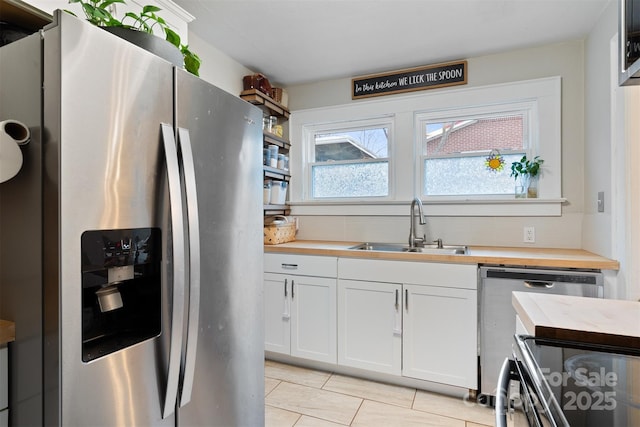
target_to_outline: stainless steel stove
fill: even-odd
[[[498,381],[498,392],[496,398],[496,426],[515,425],[544,426],[578,426],[593,427],[640,426],[640,349],[590,345],[573,342],[537,338],[529,336],[516,335],[513,350],[513,358],[505,360]]]

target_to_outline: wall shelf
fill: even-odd
[[[288,181],[290,180],[290,176],[289,171],[282,170],[277,168],[274,168],[269,166],[263,165],[264,175],[265,178],[272,178],[272,179]]]
[[[289,118],[289,110],[284,106],[262,92],[256,89],[250,89],[241,91],[240,98],[251,103],[255,105],[260,105],[264,106],[270,110],[274,115],[280,116],[285,118]]]

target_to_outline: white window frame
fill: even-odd
[[[394,162],[393,150],[394,146],[394,123],[393,116],[386,115],[386,116],[364,119],[309,125],[304,127],[303,132],[303,145],[305,153],[305,160],[304,164],[305,172],[305,178],[303,184],[305,201],[321,203],[369,203],[375,201],[392,201],[395,195],[393,174]],[[380,160],[369,160],[334,162],[315,162],[315,135],[319,133],[329,133],[352,130],[377,128],[385,127],[389,129],[388,142],[388,155],[385,159],[388,163],[388,196],[382,196],[350,197],[342,197],[330,198],[326,197],[316,198],[313,197],[313,166],[317,165],[340,164],[350,164],[376,162],[380,162]]]
[[[292,177],[290,188],[290,203],[293,215],[327,215],[406,216],[409,202],[421,193],[419,161],[421,157],[421,141],[415,138],[416,114],[434,111],[460,111],[473,106],[487,106],[514,103],[533,103],[539,124],[536,130],[537,154],[545,161],[539,187],[540,198],[534,199],[520,199],[499,197],[481,198],[422,197],[430,216],[561,216],[562,204],[566,202],[561,193],[561,137],[562,131],[561,104],[561,77],[555,76],[486,86],[449,88],[404,95],[397,95],[352,102],[348,104],[303,110],[292,111],[289,123],[290,138],[292,143],[290,166]],[[390,154],[390,193],[394,194],[386,200],[347,201],[343,200],[309,200],[309,184],[307,130],[317,126],[386,117],[394,117],[393,141]]]
[[[514,198],[513,194],[497,195],[488,196],[484,195],[454,195],[432,196],[424,194],[425,160],[430,157],[424,154],[424,122],[443,122],[462,119],[480,119],[501,114],[508,115],[516,115],[521,114],[525,117],[524,128],[526,146],[521,151],[525,152],[528,158],[532,158],[538,155],[539,144],[537,128],[538,119],[535,101],[518,102],[466,107],[460,109],[423,111],[415,113],[415,138],[417,147],[416,156],[416,168],[419,172],[416,177],[416,188],[419,189],[421,200],[426,201],[432,200],[439,201],[448,199],[452,201],[478,199],[476,200],[501,199],[509,200]],[[540,174],[540,181],[545,179],[544,174]],[[505,164],[504,168],[509,169],[511,164]],[[441,157],[461,157],[455,155]],[[511,154],[511,152],[505,152],[501,154]]]

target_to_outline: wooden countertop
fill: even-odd
[[[640,302],[634,301],[592,298],[521,292],[512,292],[512,303],[529,334],[537,337],[558,339],[595,344],[600,344],[639,349],[640,345]]]
[[[0,319],[0,346],[3,346],[10,342],[15,341],[15,325],[13,322]]]
[[[568,268],[584,268],[610,270],[619,270],[619,262],[579,249],[568,249],[470,246],[467,255],[449,255],[410,253],[350,250],[349,247],[357,245],[364,242],[310,241],[301,240],[277,245],[264,245],[264,253],[289,253],[361,258],[412,261],[422,261],[451,262],[469,264],[498,264],[537,267]]]

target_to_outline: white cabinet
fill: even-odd
[[[403,376],[417,378],[477,390],[477,301],[476,292],[472,290],[420,285],[404,284],[403,353]]]
[[[324,257],[282,254],[265,254],[264,292],[265,314],[265,350],[328,363],[336,363],[337,358],[336,343],[336,285],[337,261],[335,257]]]
[[[8,412],[9,414],[8,405],[8,350],[6,346],[4,347],[0,347],[0,427],[8,427]]]
[[[394,374],[477,390],[477,269],[475,265],[466,265],[351,259],[339,259],[338,317],[338,359],[340,364],[381,372]]]
[[[395,375],[401,375],[402,361],[402,284],[372,282],[338,279],[338,364],[358,368]]]

